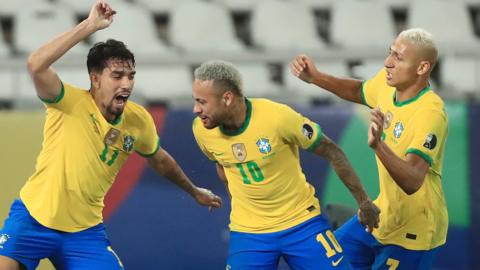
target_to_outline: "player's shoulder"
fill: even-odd
[[[421,102],[418,103],[419,108],[417,112],[419,114],[423,116],[428,115],[438,115],[445,119],[447,119],[447,115],[445,109],[445,104],[443,100],[434,90],[429,90],[431,91],[426,92],[424,96],[421,98]]]
[[[88,90],[74,85],[67,82],[63,82],[62,80],[62,91],[67,92],[68,92],[69,95],[73,95],[81,97],[88,97],[90,94]]]
[[[135,123],[139,123],[144,122],[148,119],[151,118],[150,114],[145,107],[135,102],[129,100],[125,108],[124,113],[126,118],[132,119]]]
[[[284,110],[293,110],[291,107],[285,104],[273,101],[269,99],[263,98],[248,98],[249,102],[251,102],[253,111],[261,111],[262,113],[265,111],[271,111],[280,112]]]

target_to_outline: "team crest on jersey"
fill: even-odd
[[[401,135],[404,129],[404,127],[402,123],[401,122],[397,122],[395,125],[393,132],[394,137],[396,138],[400,138]]]
[[[236,159],[242,162],[243,161],[246,159],[247,154],[245,145],[242,143],[232,144],[232,150],[234,155]]]
[[[10,238],[9,235],[5,234],[1,234],[0,237],[0,247],[3,248],[3,244],[5,244],[9,239]]]
[[[107,145],[114,145],[117,140],[120,134],[120,132],[119,130],[114,128],[110,128],[110,129],[107,133],[104,138],[104,143]]]
[[[134,139],[132,136],[128,135],[127,134],[124,138],[123,146],[122,146],[124,151],[129,152],[133,149]]]
[[[269,154],[267,153],[271,152],[271,146],[268,139],[264,138],[260,138],[256,143],[256,144],[259,148],[259,151],[263,154]]]
[[[387,112],[385,115],[383,129],[388,129],[390,126],[393,119],[393,115],[392,112],[388,111]]]
[[[423,145],[426,148],[430,150],[433,150],[435,147],[437,143],[437,139],[435,134],[429,133],[431,134],[428,134]]]

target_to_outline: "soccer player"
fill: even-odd
[[[87,64],[91,82],[90,91],[85,91],[61,81],[51,65],[76,44],[98,30],[108,27],[112,22],[115,11],[105,1],[97,1],[92,8],[88,17],[76,27],[52,40],[30,55],[28,62],[28,68],[39,97],[46,105],[47,115],[45,124],[43,148],[37,160],[36,170],[21,190],[20,199],[13,203],[10,213],[0,233],[0,270],[35,269],[41,259],[49,258],[57,269],[91,270],[95,269],[104,270],[123,269],[122,264],[111,247],[102,222],[103,198],[112,184],[118,172],[130,154],[135,151],[148,159],[149,164],[158,172],[190,194],[199,204],[216,208],[221,206],[221,199],[210,191],[194,185],[171,156],[161,148],[152,117],[143,107],[128,100],[134,84],[135,66],[134,56],[122,42],[111,40],[95,44],[89,52]]]
[[[377,226],[379,212],[366,193],[361,183],[341,149],[323,133],[319,125],[304,117],[289,107],[266,99],[248,99],[243,96],[243,83],[239,72],[232,64],[222,61],[210,61],[204,63],[194,71],[193,94],[195,104],[193,110],[198,116],[193,123],[193,133],[201,150],[211,160],[215,162],[219,177],[224,182],[231,197],[231,212],[229,253],[227,263],[227,269],[258,270],[275,270],[281,255],[293,269],[350,269],[348,262],[344,259],[342,248],[336,240],[325,218],[320,212],[320,206],[313,187],[307,182],[300,165],[299,148],[305,149],[327,159],[355,198],[360,208],[359,213],[361,222],[368,230],[372,230]]]
[[[437,49],[431,34],[422,29],[409,29],[400,33],[391,46],[383,68],[376,76],[364,82],[351,79],[340,79],[318,71],[311,59],[304,55],[297,56],[290,64],[292,73],[308,83],[312,83],[330,91],[343,99],[375,108],[371,113],[371,124],[368,130],[368,143],[376,155],[379,175],[380,192],[375,202],[381,210],[379,228],[371,234],[363,230],[356,216],[336,231],[336,236],[355,269],[409,269],[429,269],[439,246],[445,244],[448,224],[448,215],[441,182],[443,155],[448,127],[448,121],[442,99],[430,88],[429,77],[437,61]]]

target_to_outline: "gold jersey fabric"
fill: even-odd
[[[377,156],[377,163],[379,175],[380,191],[375,203],[381,209],[380,220],[380,228],[373,233],[377,240],[383,244],[391,244],[398,245],[411,250],[430,250],[445,243],[448,226],[448,216],[445,199],[442,187],[442,172],[444,149],[448,131],[448,120],[442,99],[428,87],[424,89],[415,97],[407,101],[397,102],[395,97],[396,93],[395,88],[388,86],[386,80],[386,71],[382,70],[373,79],[363,82],[362,96],[364,103],[370,107],[379,107],[385,116],[383,140],[399,158],[405,159],[407,154],[412,153],[417,155],[424,159],[430,166],[423,184],[418,191],[410,195],[406,194],[395,182]]]
[[[304,117],[287,106],[264,99],[246,99],[247,109],[247,116],[243,127],[233,132],[225,131],[222,126],[211,129],[206,129],[197,116],[193,123],[193,133],[200,148],[208,158],[224,167],[230,193],[232,197],[231,202],[230,229],[234,231],[256,233],[276,232],[292,227],[320,214],[319,200],[314,196],[314,187],[307,182],[300,166],[299,153],[299,148],[313,150],[320,142],[322,138],[322,133],[319,125]]]
[[[102,210],[104,206],[104,196],[111,186],[118,172],[130,154],[135,151],[145,156],[153,155],[159,149],[159,141],[154,122],[150,114],[141,106],[132,102],[128,101],[123,113],[114,123],[108,123],[99,110],[89,92],[67,84],[63,84],[61,93],[54,102],[45,101],[47,114],[44,129],[44,137],[42,149],[37,159],[35,171],[20,191],[20,196],[32,216],[40,223],[49,228],[67,232],[77,232],[94,226],[102,222]]]

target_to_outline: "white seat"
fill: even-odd
[[[149,57],[157,55],[165,54],[170,52],[169,48],[161,41],[157,34],[156,27],[151,13],[137,5],[125,3],[116,3],[113,7],[117,12],[114,22],[107,28],[97,32],[92,36],[92,42],[102,42],[112,38],[124,42],[131,51],[136,55],[145,55]]]
[[[251,12],[255,6],[255,4],[259,1],[257,0],[240,0],[242,1],[236,0],[214,0],[224,5],[229,9],[235,12]]]
[[[15,14],[15,22],[13,28],[14,32],[13,44],[18,51],[24,53],[29,53],[37,49],[48,41],[54,38],[60,34],[72,28],[77,24],[73,13],[67,9],[50,3],[39,3],[24,7]],[[71,55],[77,55],[81,54],[85,55],[89,48],[83,43],[79,43],[66,54]]]
[[[150,11],[159,14],[167,14],[171,12],[175,5],[182,1],[183,0],[158,0],[154,1],[150,0],[136,0],[136,2],[145,7]]]
[[[253,40],[256,45],[269,51],[276,51],[292,53],[309,52],[317,52],[325,49],[325,45],[317,33],[315,26],[315,21],[313,11],[302,2],[296,2],[272,0],[265,0],[258,2],[252,16],[251,26]]]
[[[439,0],[423,0],[421,1],[412,1],[410,9],[408,24],[408,28],[423,28],[432,33],[435,40],[439,48],[440,54],[448,54],[451,52],[459,52],[464,53],[468,52],[477,53],[480,49],[480,41],[474,35],[473,27],[470,21],[470,16],[466,4],[461,1]],[[439,16],[439,14],[448,14],[448,16]]]
[[[361,64],[353,67],[352,69],[352,73],[353,77],[363,80],[367,80],[373,78],[378,72],[384,68],[384,61],[378,60],[363,60]]]
[[[271,78],[271,74],[268,67],[264,64],[252,63],[245,63],[236,65],[238,69],[242,76],[244,88],[244,95],[248,97],[257,97],[274,98],[280,95],[280,85],[273,82]]]
[[[27,71],[17,73],[17,88],[15,92],[14,107],[18,109],[36,109],[41,108],[43,103],[39,98],[36,92],[34,85],[30,76]]]
[[[64,67],[60,68],[55,68],[56,71],[62,81],[62,82],[70,84],[83,89],[89,90],[90,88],[90,80],[88,72],[86,67],[73,67],[69,68]]]
[[[5,43],[4,42],[2,37],[0,33],[0,57],[5,57],[9,56],[10,52],[10,51],[7,44]]]
[[[97,0],[55,0],[60,4],[65,6],[72,10],[76,13],[79,14],[88,15],[93,5],[96,1]],[[125,1],[123,0],[109,0],[108,3],[112,6],[115,11],[116,9],[115,7],[117,3],[125,3]]]
[[[333,4],[331,16],[331,38],[332,42],[341,48],[348,50],[352,50],[361,55],[370,54],[371,56],[384,55],[387,47],[395,39],[395,32],[394,21],[389,9],[383,0],[336,0]]]
[[[309,7],[315,9],[323,9],[327,10],[330,9],[334,1],[335,0],[293,0],[303,2]]]
[[[443,90],[448,91],[453,94],[472,94],[476,92],[478,93],[478,89],[480,88],[480,59],[464,58],[456,58],[458,57],[446,57],[441,61],[440,76],[442,82],[442,86]]]
[[[2,87],[0,87],[0,101],[12,101],[14,97],[14,91],[15,87],[14,82],[14,78],[13,71],[8,70],[0,69],[0,80],[2,83]]]
[[[235,36],[233,21],[226,8],[216,2],[192,1],[186,1],[180,3],[172,10],[170,24],[170,35],[172,43],[176,46],[188,52],[209,52],[232,53],[237,53],[244,52],[245,48]]]
[[[283,77],[287,90],[297,95],[301,95],[307,97],[308,99],[327,100],[334,100],[339,99],[332,93],[313,84],[309,84],[301,80],[297,77],[291,74],[289,65],[285,64],[283,71]],[[332,62],[320,62],[316,63],[316,68],[320,71],[336,77],[345,78],[350,77],[348,67],[346,63],[342,61],[334,61]]]
[[[26,7],[40,3],[44,4],[48,2],[48,0],[1,0],[0,15],[1,16],[13,16],[17,13],[22,9]]]
[[[192,73],[189,67],[181,65],[168,65],[170,66],[141,67],[137,67],[136,70],[134,91],[137,95],[146,100],[152,102],[171,102],[169,101],[192,99]]]

